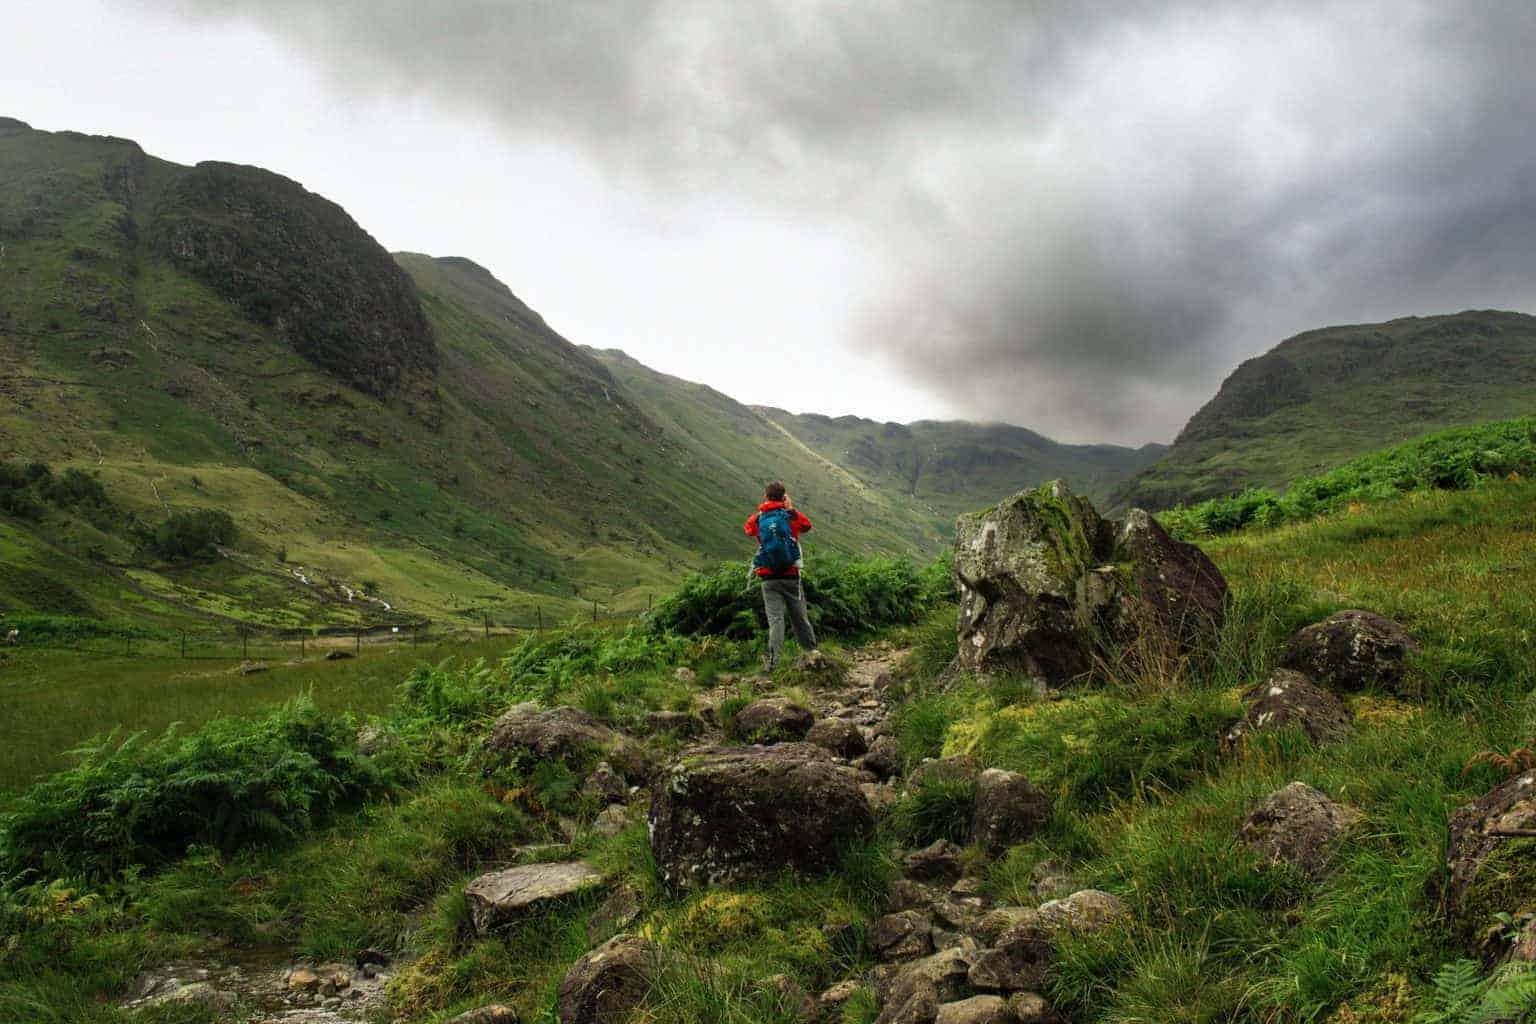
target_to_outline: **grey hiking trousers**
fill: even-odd
[[[817,644],[814,632],[808,617],[801,580],[797,577],[763,578],[762,588],[769,629],[768,654],[768,668],[773,669],[783,648],[785,636],[785,616],[787,611],[798,642],[804,650],[816,650]]]

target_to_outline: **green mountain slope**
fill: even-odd
[[[1243,363],[1223,384],[1216,396],[1194,415],[1164,457],[1115,491],[1114,504],[1161,508],[1233,493],[1249,486],[1280,487],[1293,478],[1321,471],[1351,458],[1439,428],[1511,418],[1536,411],[1536,317],[1511,312],[1469,311],[1445,316],[1403,318],[1385,323],[1324,328],[1289,338],[1264,355]]]
[[[387,252],[337,205],[272,172],[229,164],[177,165],[151,157],[129,140],[33,130],[8,118],[0,128],[0,336],[0,462],[16,470],[38,462],[57,479],[76,469],[99,485],[105,505],[83,511],[68,502],[34,501],[29,515],[0,512],[7,571],[0,575],[0,609],[118,619],[176,628],[250,622],[271,626],[357,625],[420,617],[453,622],[570,614],[594,601],[617,612],[641,607],[689,567],[749,552],[739,526],[772,476],[793,480],[798,500],[818,521],[812,552],[931,554],[941,547],[953,513],[1054,474],[1094,483],[1049,461],[992,457],[996,448],[1054,447],[1026,431],[1003,430],[1023,440],[986,441],[914,490],[841,455],[795,418],[752,410],[712,390],[658,374],[617,353],[594,353],[571,344],[483,268],[465,259]],[[205,509],[228,512],[236,533],[190,558],[150,543],[169,518]],[[979,439],[999,429],[918,425]],[[1107,449],[1104,472],[1114,472],[1118,450]]]
[[[921,421],[907,425],[875,422],[852,416],[799,415],[768,408],[760,410],[822,456],[841,465],[883,493],[903,495],[948,517],[988,505],[1005,495],[1059,477],[1095,500],[1102,500],[1113,487],[1163,454],[1166,446],[1151,444],[1135,449],[1112,445],[1064,445],[1027,429],[1005,424]]]

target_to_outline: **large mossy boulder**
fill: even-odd
[[[649,821],[651,848],[666,883],[678,888],[739,884],[773,877],[786,870],[811,875],[833,870],[847,844],[866,839],[874,832],[874,816],[854,776],[839,766],[825,750],[807,743],[789,743],[771,747],[709,748],[690,752],[660,774],[653,787]]]
[[[960,595],[957,668],[980,673],[1024,673],[1053,686],[1069,683],[1088,673],[1098,657],[1147,641],[1179,654],[1210,643],[1223,622],[1228,588],[1218,569],[1196,546],[1172,539],[1145,511],[1133,510],[1122,524],[1100,517],[1091,504],[1058,481],[1017,494],[985,512],[960,517],[956,529],[954,575]]]
[[[1527,917],[1536,913],[1536,771],[1526,771],[1500,784],[1478,800],[1458,808],[1450,817],[1447,850],[1446,914],[1462,943],[1481,953],[1491,938],[1501,937],[1511,921],[1516,928]]]

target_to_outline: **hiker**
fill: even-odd
[[[800,573],[802,561],[798,537],[813,527],[810,520],[795,507],[783,483],[776,480],[765,487],[764,500],[744,525],[745,534],[757,538],[759,549],[751,565],[761,582],[769,629],[767,670],[772,672],[784,644],[785,616],[787,610],[798,642],[805,651],[817,650],[815,634],[808,617]]]

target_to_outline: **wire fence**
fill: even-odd
[[[31,629],[25,618],[9,621],[0,619],[0,651],[38,649],[74,652],[83,656],[262,662],[355,657],[377,646],[401,644],[416,646],[530,635],[571,624],[618,625],[633,621],[638,612],[618,612],[593,602],[589,613],[555,615],[540,608],[524,620],[482,614],[478,625],[463,621],[447,624],[424,619],[364,625],[325,625],[304,629],[279,630],[255,626],[223,629],[153,633],[144,630],[109,633],[58,632],[50,629]]]

